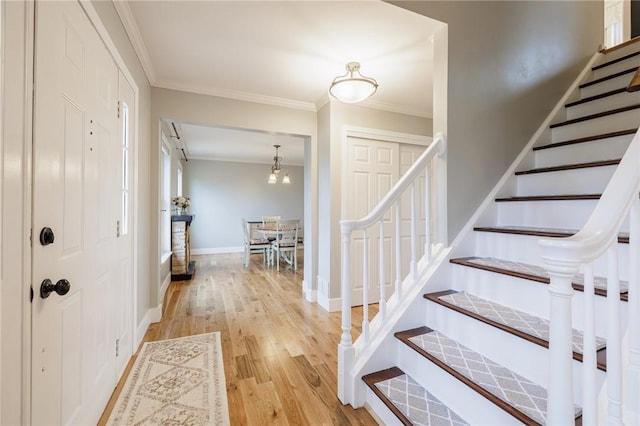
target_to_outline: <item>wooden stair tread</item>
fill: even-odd
[[[627,93],[627,87],[620,88],[610,91],[596,95],[584,98],[565,104],[565,108],[569,108],[575,106],[591,102],[612,96],[623,93]]]
[[[596,200],[601,198],[601,194],[568,194],[564,195],[544,195],[522,196],[518,196],[500,197],[495,199],[496,202],[510,202],[533,201],[563,201],[586,200]]]
[[[560,171],[580,169],[586,168],[599,167],[614,165],[618,165],[621,160],[619,159],[612,159],[608,160],[596,161],[591,162],[571,164],[566,165],[535,168],[527,170],[521,171],[516,172],[515,175],[523,175],[541,173]]]
[[[608,61],[593,67],[592,68],[593,71],[604,68],[613,64],[618,63],[636,56],[640,56],[640,51],[636,52],[634,52],[621,57],[614,60]]]
[[[580,89],[604,82],[608,80],[612,79],[628,74],[635,73],[639,66],[636,66],[613,74],[584,83],[579,86]]]
[[[572,119],[550,125],[550,128],[556,128],[564,126],[578,123],[591,120],[629,111],[636,109],[640,109],[640,104],[635,104],[633,105],[627,106],[605,111],[598,113]]]
[[[426,299],[509,333],[513,335],[548,349],[549,346],[548,329],[548,321],[514,309],[473,295],[465,292],[445,291],[423,295]],[[581,332],[573,329],[573,359],[582,362],[583,356],[582,346],[583,336]],[[598,354],[597,365],[600,370],[606,371],[605,340],[597,337]],[[514,317],[518,320],[513,321]]]
[[[404,425],[411,426],[415,422],[421,424],[431,424],[459,426],[469,425],[439,400],[398,367],[391,368],[365,375],[361,378],[367,385],[399,419]],[[411,393],[406,392],[410,387]]]
[[[558,229],[546,228],[540,228],[520,226],[485,226],[487,227],[480,226],[474,227],[474,231],[483,232],[489,232],[510,234],[534,236],[547,237],[570,237],[579,231],[577,230]],[[627,233],[620,233],[618,239],[618,243],[629,243],[629,237]]]
[[[545,284],[550,284],[549,274],[543,268],[533,265],[501,259],[476,257],[477,256],[470,257],[451,259],[450,263],[515,277]],[[606,278],[596,276],[594,279],[594,293],[597,295],[607,297]],[[584,292],[583,274],[577,274],[574,278],[572,284],[574,290]],[[624,281],[620,281],[620,299],[623,301],[628,301],[628,283]]]
[[[585,143],[603,139],[622,136],[631,135],[635,134],[638,130],[638,128],[632,128],[634,129],[629,129],[595,135],[555,143],[538,146],[533,148],[533,151],[548,149],[569,145],[581,143]]]
[[[546,400],[546,390],[538,385],[460,344],[441,333],[427,327],[421,327],[414,329],[395,333],[396,337],[405,344],[433,363],[447,372],[520,421],[528,425],[535,425],[544,424],[546,415],[539,407],[545,403],[535,404]],[[500,384],[503,379],[519,385],[517,392],[504,392]],[[576,418],[581,414],[580,408],[576,407]],[[494,372],[499,372],[499,376],[494,376]],[[450,362],[460,360],[464,362]],[[473,372],[478,372],[474,377]]]

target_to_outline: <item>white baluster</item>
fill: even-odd
[[[369,324],[368,315],[369,293],[369,279],[368,238],[367,231],[365,228],[364,232],[363,243],[363,280],[362,287],[363,307],[362,334],[365,342],[368,342],[369,338]]]
[[[378,316],[379,314],[383,320],[386,316],[386,312],[385,269],[385,264],[386,260],[384,250],[384,217],[380,220],[379,227],[379,254],[378,258],[379,268],[379,289],[380,293],[379,308]]]
[[[341,302],[342,310],[341,327],[342,331],[341,338],[338,349],[338,397],[343,404],[352,403],[350,371],[355,359],[355,349],[352,344],[351,331],[351,297],[352,291],[350,281],[350,270],[351,266],[350,253],[350,231],[343,230],[342,235],[343,246],[342,250],[343,265],[342,269]]]
[[[640,424],[640,268],[640,262],[629,260],[629,267],[628,314],[629,354],[629,371],[627,383],[627,400],[626,404],[628,420],[627,418],[627,424]],[[640,259],[640,199],[636,198],[633,203],[630,214],[629,259]]]
[[[432,245],[431,224],[431,195],[430,186],[431,163],[430,161],[425,169],[425,196],[424,204],[425,214],[425,247],[424,249],[425,259],[429,264],[431,261],[432,252],[431,249]]]
[[[620,314],[619,308],[620,302],[619,268],[618,261],[618,245],[615,241],[609,248],[607,252],[608,264],[607,287],[607,379],[608,409],[607,424],[612,425],[622,425],[622,370],[621,347]]]
[[[416,199],[416,185],[415,180],[410,187],[411,195],[411,261],[410,270],[412,283],[415,283],[417,276],[417,214],[416,210],[417,206]]]
[[[549,288],[550,300],[549,358],[550,356],[547,404],[547,425],[569,425],[574,423],[573,361],[571,299],[574,293],[571,285],[572,279],[577,271],[577,265],[568,266],[564,265],[550,265],[547,258],[545,259],[550,275],[550,284]]]
[[[395,261],[395,287],[397,295],[397,299],[400,300],[402,299],[402,291],[401,268],[401,248],[400,227],[401,223],[400,222],[401,218],[400,213],[400,201],[397,201],[395,205]]]
[[[596,347],[595,324],[595,305],[594,288],[593,267],[592,263],[587,263],[584,268],[584,298],[585,302],[584,313],[583,359],[583,399],[582,424],[586,426],[597,425],[597,387],[596,374],[597,370]]]

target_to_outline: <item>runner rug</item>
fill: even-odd
[[[145,343],[129,375],[108,421],[108,425],[229,425],[229,419],[220,332]]]

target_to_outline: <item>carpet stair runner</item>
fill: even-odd
[[[548,346],[549,321],[504,303],[516,300],[520,306],[548,306],[548,292],[537,285],[549,284],[549,275],[542,266],[537,241],[542,237],[567,237],[575,234],[589,215],[640,124],[640,93],[627,92],[626,87],[640,64],[640,43],[636,42],[603,58],[592,70],[591,80],[579,85],[579,99],[572,99],[550,127],[548,139],[532,149],[530,166],[515,173],[511,196],[504,191],[494,200],[493,213],[473,228],[475,242],[450,261],[450,278],[461,277],[461,282],[440,283],[438,289],[452,289],[425,294],[426,325],[394,333],[399,346],[395,358],[397,365],[362,377],[371,392],[366,398],[378,398],[405,425],[460,425],[487,422],[485,415],[500,419],[501,424],[545,424],[547,391],[543,386],[523,377],[537,377],[541,383],[544,375],[518,372],[531,358],[537,362],[543,356],[529,348],[545,351]],[[597,337],[597,361],[600,374],[606,374],[606,338]],[[582,358],[582,331],[573,330],[574,361],[578,366]],[[596,297],[607,295],[607,278],[595,270],[594,284]],[[510,358],[520,356],[511,350],[530,350],[531,357],[521,363]],[[580,292],[584,291],[584,277],[578,273],[573,280],[573,288]],[[620,300],[627,302],[628,284],[623,279],[620,283]],[[618,242],[628,248],[628,233],[620,232]],[[581,424],[581,408],[575,404],[576,424]],[[500,365],[499,358],[515,369]],[[521,297],[519,288],[526,285],[526,291]],[[387,422],[394,422],[378,408]],[[494,293],[500,301],[488,300]],[[497,412],[486,403],[499,407]],[[540,368],[541,363],[527,368]],[[521,300],[533,296],[535,300]]]

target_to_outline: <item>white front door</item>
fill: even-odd
[[[96,424],[115,385],[116,371],[114,320],[117,303],[116,243],[120,180],[117,175],[120,152],[117,115],[118,69],[78,2],[36,2],[35,75],[33,164],[33,231],[32,280],[34,292],[32,307],[32,401],[31,412],[33,424]],[[70,287],[68,293],[60,295],[53,291],[47,298],[41,297],[41,283],[48,278],[62,294],[66,279]],[[40,241],[40,232],[49,227],[54,235],[53,242]]]
[[[346,205],[345,211],[347,219],[360,219],[367,215],[398,180],[399,166],[398,160],[399,150],[398,143],[348,136],[347,141],[347,154]],[[363,250],[365,242],[362,231],[352,233],[351,248],[352,267],[351,272],[351,281],[353,290],[352,299],[352,305],[361,305],[363,301],[363,284],[364,280],[363,261]],[[380,299],[379,273],[379,247],[380,237],[379,226],[374,226],[367,231],[367,244],[369,260],[368,276],[369,288],[368,302],[375,303]],[[384,218],[384,250],[385,254],[384,265],[385,275],[384,279],[385,291],[388,294],[393,283],[392,259],[393,249],[391,238],[393,230],[393,218],[388,213]]]

